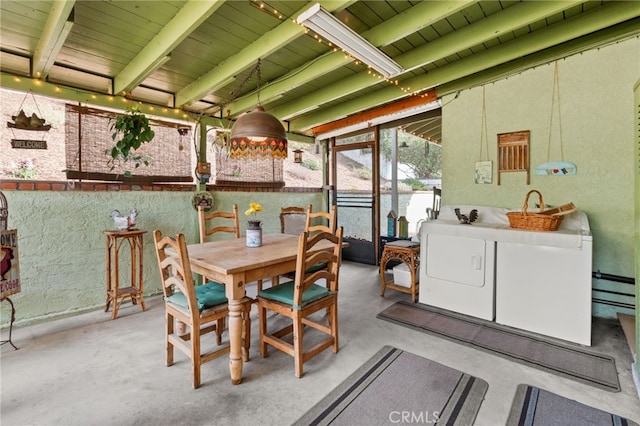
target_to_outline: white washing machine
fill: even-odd
[[[421,256],[419,302],[425,304],[488,320],[495,320],[495,281],[496,243],[493,233],[494,227],[505,227],[507,209],[483,206],[442,206],[438,220],[423,223],[420,230]],[[455,207],[459,207],[461,213],[467,214],[475,208],[479,214],[477,221],[470,225],[460,223],[454,211]]]
[[[591,345],[592,301],[592,239],[587,215],[578,211],[565,216],[557,232],[513,231],[508,235],[502,236],[497,243],[496,259],[496,322],[510,326],[589,346]]]

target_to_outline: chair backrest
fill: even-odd
[[[303,232],[304,232],[306,224],[306,210],[302,207],[293,206],[291,207],[285,207],[281,208],[280,217],[281,233],[293,235],[298,235]]]
[[[324,232],[335,233],[337,224],[337,211],[335,205],[331,206],[330,212],[312,212],[312,206],[310,203],[307,208],[307,212],[305,230],[311,234],[318,232]],[[322,224],[318,224],[318,219],[322,219]]]
[[[154,240],[154,245],[157,257],[165,300],[179,290],[184,295],[188,304],[190,312],[198,312],[197,297],[196,299],[195,288],[184,234],[178,234],[175,238],[166,236],[164,238],[159,230],[155,230],[153,234]],[[166,250],[169,247],[177,256],[167,255]]]
[[[240,232],[238,210],[238,205],[234,203],[232,212],[217,211],[209,213],[205,213],[203,206],[198,206],[199,229],[200,239],[200,243],[206,242],[210,236],[218,232],[233,233],[236,239],[240,237]]]
[[[338,282],[341,259],[343,227],[339,227],[335,233],[327,232],[320,232],[311,236],[309,232],[302,233],[299,237],[295,280],[294,299],[294,306],[301,306],[303,293],[313,284],[317,281],[322,279],[326,279],[326,288],[330,291],[338,291]],[[309,252],[313,247],[322,242],[330,242],[332,247],[331,250],[325,250],[313,253]],[[312,272],[306,272],[312,267],[318,264],[326,264],[326,267]]]
[[[434,186],[433,189],[433,203],[432,207],[433,213],[433,219],[437,219],[439,215],[441,204],[441,192],[442,190]]]

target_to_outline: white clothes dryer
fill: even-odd
[[[488,320],[495,320],[495,281],[496,241],[492,234],[494,227],[505,227],[507,209],[484,206],[442,206],[438,220],[423,223],[420,230],[421,252],[420,285],[419,302],[429,305]],[[474,208],[478,211],[478,219],[472,224],[461,224],[453,211],[457,207],[466,215]]]
[[[584,212],[577,211],[565,216],[558,230],[553,232],[515,230],[497,242],[496,295],[496,322],[518,328],[589,346],[591,345],[592,305],[592,249],[593,243],[588,220]]]

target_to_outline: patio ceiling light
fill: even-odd
[[[403,71],[402,67],[354,31],[317,3],[298,16],[297,23],[305,26],[313,30],[314,32],[338,46],[351,55],[369,66],[379,72],[387,78],[389,78],[399,74]]]
[[[281,122],[272,115],[266,112],[260,104],[259,92],[260,90],[260,60],[259,58],[256,66],[258,85],[257,92],[258,102],[258,106],[251,111],[239,117],[232,127],[230,134],[230,158],[253,158],[258,157],[287,158],[288,152],[288,143],[285,130]]]

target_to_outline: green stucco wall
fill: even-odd
[[[456,100],[452,95],[443,100],[443,204],[460,204],[492,205],[521,209],[526,192],[535,188],[543,194],[545,203],[555,205],[572,202],[588,215],[594,240],[593,270],[628,277],[635,276],[634,203],[634,103],[632,89],[640,73],[640,39],[634,38],[626,41],[573,56],[558,62],[563,159],[577,164],[578,172],[575,176],[536,176],[533,172],[537,164],[561,159],[559,131],[555,128],[549,144],[549,131],[554,71],[553,64],[543,65],[520,74],[485,86],[485,96],[489,159],[493,161],[493,184],[474,184],[474,166],[476,161],[486,160],[486,146],[480,159],[480,137],[482,110],[482,87],[463,91]],[[531,185],[526,185],[525,173],[502,173],[501,184],[497,186],[497,134],[530,129]]]
[[[186,234],[188,242],[197,242],[197,215],[192,206],[193,192],[149,191],[103,191],[99,192],[55,191],[3,191],[9,206],[9,229],[18,229],[20,263],[21,293],[10,296],[16,308],[16,325],[20,326],[97,309],[104,309],[106,281],[104,230],[114,228],[108,213],[115,208],[125,215],[133,207],[139,210],[138,227],[149,231],[144,237],[144,294],[149,295],[161,293],[157,264],[153,247],[152,231],[159,228],[165,235]],[[281,206],[314,204],[314,209],[323,209],[322,193],[277,193],[217,192],[213,194],[215,209],[230,210],[233,203],[237,203],[240,209],[242,234],[246,226],[244,212],[251,200],[262,203],[264,210],[259,217],[263,220],[265,232],[280,232],[279,212]],[[2,303],[1,308],[1,327],[7,327],[10,317],[9,303]],[[128,248],[122,252],[125,271],[128,275]]]
[[[635,252],[636,258],[635,264],[636,278],[636,282],[635,295],[636,301],[640,300],[640,287],[637,282],[640,277],[640,79],[638,79],[634,88],[634,118],[636,159],[635,166],[635,234],[636,248]],[[640,315],[636,315],[635,320],[635,324],[636,356],[634,362],[634,377],[639,380],[640,364],[640,359],[637,355],[640,351]],[[640,383],[636,384],[640,387]]]

